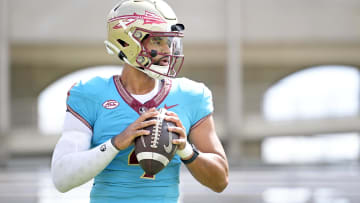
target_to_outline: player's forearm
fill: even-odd
[[[57,189],[61,192],[67,192],[73,188],[83,184],[89,181],[104,169],[114,158],[118,152],[113,146],[109,140],[105,143],[97,147],[90,150],[77,152],[68,153],[61,156],[54,156],[51,169],[53,181]]]
[[[228,184],[228,168],[227,161],[219,155],[212,153],[200,153],[198,157],[191,163],[186,165],[189,170],[194,177],[202,184],[208,187],[216,192],[221,192],[225,189]]]

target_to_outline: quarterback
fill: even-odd
[[[53,183],[60,192],[66,192],[94,178],[94,182],[90,195],[90,203],[119,202],[126,202],[173,203],[178,202],[180,166],[183,162],[191,173],[200,183],[216,192],[222,192],[228,184],[228,162],[223,148],[216,133],[213,117],[213,105],[211,92],[205,85],[186,78],[175,78],[183,63],[182,40],[185,26],[179,23],[175,14],[168,4],[161,0],[122,0],[110,12],[107,19],[108,39],[104,42],[108,52],[114,55],[124,62],[122,72],[109,78],[103,78],[97,77],[85,83],[79,82],[69,90],[67,101],[67,111],[62,134],[54,150],[51,167]],[[175,123],[175,127],[169,127],[168,131],[179,133],[179,139],[173,140],[173,144],[179,145],[175,156],[163,170],[152,176],[145,174],[138,162],[134,153],[134,139],[139,136],[146,136],[150,133],[143,128],[155,124],[156,120],[146,120],[157,115],[159,107],[168,109],[165,119]]]

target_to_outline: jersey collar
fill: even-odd
[[[141,114],[149,109],[153,107],[158,107],[166,97],[170,91],[172,83],[172,79],[165,79],[160,82],[162,82],[162,86],[158,93],[151,99],[145,103],[143,104],[137,100],[126,90],[121,81],[120,76],[121,75],[116,75],[114,76],[113,77],[114,83],[116,87],[119,94],[128,105],[135,111],[139,114]]]

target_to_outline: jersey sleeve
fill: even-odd
[[[213,113],[214,109],[213,102],[212,94],[210,90],[203,84],[201,83],[198,94],[196,100],[197,105],[193,105],[194,110],[193,122],[191,128],[192,129],[199,125],[200,123]]]
[[[77,118],[81,121],[91,130],[92,130],[96,119],[97,105],[96,101],[94,99],[95,97],[90,95],[92,94],[88,92],[89,87],[88,89],[82,82],[76,84],[69,90],[67,100],[67,111],[71,113]]]

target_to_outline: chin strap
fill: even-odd
[[[128,61],[126,57],[121,50],[109,41],[107,40],[105,40],[104,43],[108,54],[112,55],[116,55],[122,60],[128,64],[132,66],[132,64]]]
[[[120,53],[120,49],[119,49],[109,41],[107,40],[105,40],[104,43],[108,54],[113,55]]]

